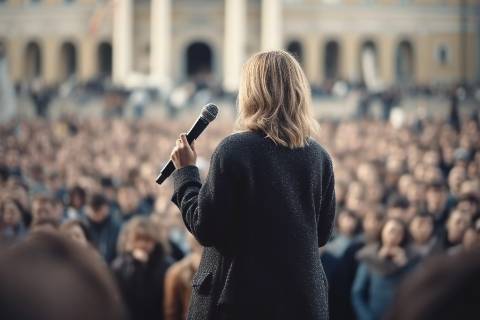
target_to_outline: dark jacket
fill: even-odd
[[[125,303],[126,303],[132,320],[162,320],[164,317],[164,310],[162,302],[164,298],[164,287],[165,275],[168,268],[172,265],[173,261],[170,257],[165,255],[158,245],[151,254],[147,263],[138,262],[130,253],[125,253],[117,257],[112,264],[112,269],[116,278]]]
[[[188,166],[174,172],[174,194],[172,199],[180,209],[187,228],[205,248],[199,269],[193,280],[193,292],[188,319],[328,319],[327,294],[327,282],[320,259],[319,246],[324,246],[330,236],[335,213],[334,179],[331,159],[325,150],[312,139],[305,148],[290,149],[276,145],[260,132],[244,132],[231,135],[223,140],[212,155],[208,177],[202,187],[198,170],[195,166]]]
[[[103,221],[99,223],[93,221],[88,218],[84,219],[88,230],[91,237],[91,241],[103,257],[108,264],[114,259],[116,255],[116,251],[117,241],[119,235],[121,224],[110,213],[109,216]]]

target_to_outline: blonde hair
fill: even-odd
[[[132,251],[131,244],[133,237],[139,234],[150,238],[156,242],[163,250],[166,254],[170,254],[170,248],[169,244],[161,239],[160,232],[155,223],[148,217],[138,216],[134,217],[126,223],[122,229],[118,238],[117,245],[117,251],[120,253],[127,253]]]
[[[300,65],[292,55],[282,50],[257,53],[249,58],[243,67],[238,97],[239,116],[236,125],[238,131],[261,131],[277,144],[291,148],[296,148],[305,146],[309,137],[317,132],[318,124],[313,115],[310,86]]]

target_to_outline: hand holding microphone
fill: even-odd
[[[156,183],[160,185],[175,171],[173,170],[186,166],[195,164],[196,158],[196,154],[193,143],[205,129],[211,121],[215,119],[218,113],[218,108],[213,104],[208,104],[202,108],[201,114],[195,123],[186,135],[182,134],[176,143],[176,145],[170,156],[171,160],[162,168],[160,173],[156,179]]]
[[[176,169],[179,169],[191,165],[195,165],[197,157],[195,146],[195,140],[190,144],[188,143],[187,138],[185,133],[182,133],[176,141],[176,145],[171,153],[170,157],[174,164]]]

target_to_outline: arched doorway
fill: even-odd
[[[376,44],[370,40],[363,43],[360,53],[360,70],[362,82],[365,84],[368,89],[374,90],[379,87],[378,56],[378,52]]]
[[[76,75],[77,69],[77,56],[76,49],[74,44],[70,42],[66,42],[62,45],[61,49],[62,71],[62,77],[63,79],[67,79]]]
[[[300,64],[303,64],[303,49],[302,45],[299,41],[295,40],[294,40],[290,42],[287,47],[287,51],[293,55],[297,60]]]
[[[327,42],[325,46],[324,65],[324,78],[327,80],[336,80],[339,75],[339,57],[340,51],[338,41],[332,40]]]
[[[37,42],[32,41],[27,44],[25,49],[24,58],[25,73],[24,73],[27,80],[32,80],[36,78],[41,77],[42,73],[42,56],[40,47]]]
[[[410,41],[404,40],[399,43],[396,53],[396,80],[397,84],[402,85],[407,85],[411,83],[414,78],[414,60],[413,47]]]
[[[203,42],[195,42],[190,44],[187,48],[186,53],[186,73],[189,78],[195,78],[201,75],[210,75],[212,72],[212,66],[213,60],[212,51],[209,45]]]
[[[104,78],[110,78],[112,74],[112,45],[108,42],[101,42],[98,47],[97,50],[97,57],[98,73],[99,77]]]

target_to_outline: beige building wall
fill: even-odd
[[[374,40],[378,55],[378,76],[388,86],[396,81],[396,54],[399,42],[403,39],[411,40],[414,56],[414,78],[419,84],[450,83],[460,80],[462,63],[459,11],[460,0],[445,0],[441,6],[437,0],[413,0],[408,4],[399,4],[399,0],[378,0],[369,5],[363,0],[339,0],[338,4],[328,5],[322,0],[306,0],[297,2],[284,2],[282,30],[284,44],[294,39],[301,42],[303,53],[303,67],[312,85],[321,85],[324,79],[325,44],[332,38],[339,43],[339,77],[352,81],[361,80],[360,55],[361,45],[366,40]],[[0,11],[0,39],[6,39],[10,72],[15,82],[24,78],[25,62],[25,47],[28,41],[37,39],[41,47],[43,78],[49,83],[55,83],[62,80],[64,64],[61,53],[62,42],[73,39],[76,47],[78,80],[87,81],[98,73],[98,46],[102,39],[112,39],[112,8],[105,7],[101,15],[99,30],[93,34],[89,31],[92,18],[102,5],[95,0],[78,0],[68,6],[61,0],[46,0],[45,5],[37,4],[34,11],[22,0],[9,0]],[[224,1],[172,0],[172,11],[171,76],[174,83],[186,80],[186,49],[193,41],[205,42],[212,50],[212,70],[217,83],[222,82],[224,57]],[[147,1],[134,4],[133,71],[142,74],[149,74],[150,8]],[[261,0],[246,0],[247,7],[246,42],[246,57],[261,49]],[[470,13],[469,32],[466,51],[467,80],[474,80],[478,75],[478,18]],[[445,45],[448,52],[447,64],[441,64],[438,60],[438,47]],[[50,21],[67,12],[72,18],[55,19],[55,25]],[[478,0],[467,0],[468,4],[477,5]],[[12,20],[12,14],[21,16]]]

